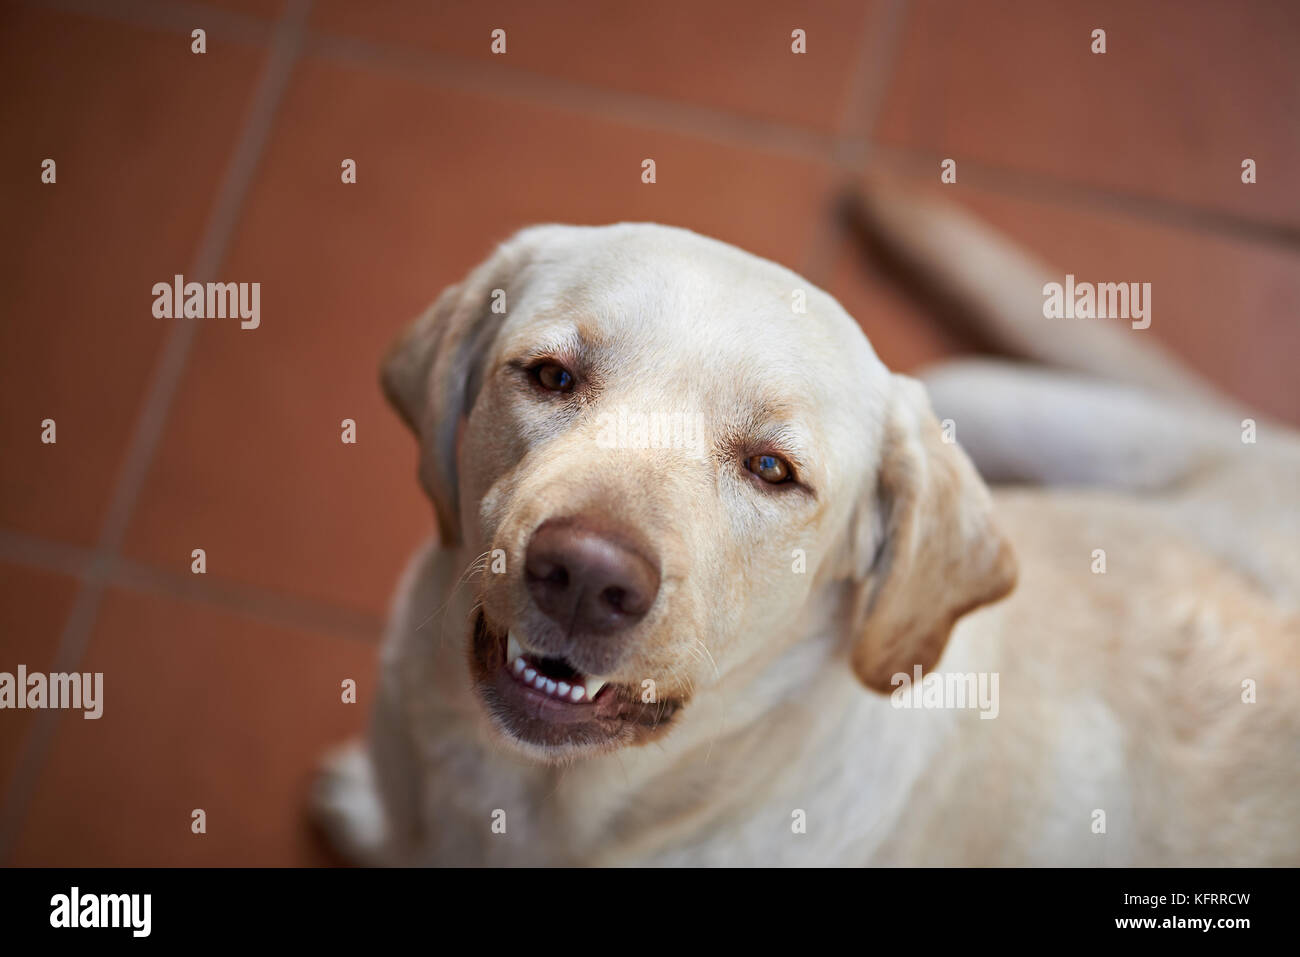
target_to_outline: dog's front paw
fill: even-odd
[[[313,822],[321,829],[332,848],[351,863],[366,865],[382,865],[387,838],[385,814],[376,786],[373,766],[365,746],[359,741],[353,741],[329,752],[322,761],[311,789],[310,812]]]

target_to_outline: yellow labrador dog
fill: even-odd
[[[358,862],[388,864],[1199,864],[1300,862],[1300,561],[1300,454],[1295,436],[1260,420],[1255,444],[1243,444],[1240,423],[1205,395],[1169,399],[1138,388],[1003,366],[964,363],[935,373],[939,421],[920,381],[889,372],[841,305],[791,271],[690,231],[646,223],[596,227],[541,226],[521,231],[432,306],[391,352],[382,377],[388,396],[419,439],[421,480],[434,505],[440,542],[416,556],[398,590],[370,737],[330,758],[315,792],[316,814],[339,849]],[[886,199],[876,211],[906,252],[940,272],[958,243],[957,292],[989,303],[989,269],[1023,281],[1023,261],[940,209]],[[1143,346],[1129,368],[1195,392],[1197,384]],[[995,478],[1037,484],[992,496],[962,446]]]

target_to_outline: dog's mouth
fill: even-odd
[[[683,703],[680,699],[645,700],[642,689],[582,673],[569,660],[533,653],[511,630],[494,627],[480,610],[475,617],[470,663],[477,690],[498,728],[511,738],[546,750],[543,757],[570,758],[648,741],[660,734]]]
[[[513,633],[508,631],[506,641],[506,660],[510,673],[526,687],[563,702],[578,704],[593,704],[607,684],[604,680],[582,674],[570,665],[566,659],[540,656],[526,652]]]

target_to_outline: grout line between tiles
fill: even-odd
[[[835,158],[842,167],[857,169],[867,157],[866,153],[887,94],[901,43],[902,30],[907,14],[907,0],[883,0],[880,14],[869,23],[855,70],[852,87],[840,120],[837,150],[847,150],[848,154],[841,153]],[[862,154],[854,150],[856,145]]]
[[[144,564],[118,559],[112,561],[107,571],[107,584],[140,593],[207,604],[267,623],[316,634],[327,635],[376,645],[385,625],[383,619],[364,612],[338,607],[221,579],[202,581],[196,576],[168,571]]]
[[[804,256],[801,273],[823,287],[829,284],[836,249],[843,235],[836,212],[837,196],[852,183],[871,157],[872,134],[892,77],[906,11],[906,0],[884,0],[877,14],[867,18],[850,79],[849,89],[838,125],[838,134],[831,142],[827,159],[835,170],[834,181],[826,209],[821,210]]]
[[[308,38],[308,54],[335,63],[364,68],[442,89],[470,93],[603,119],[615,123],[701,139],[732,148],[749,149],[815,162],[823,162],[831,136],[817,131],[711,107],[548,76],[503,64],[486,63],[457,55],[401,50],[354,38],[314,32]]]
[[[16,566],[59,574],[78,579],[83,578],[93,558],[94,550],[90,547],[57,542],[0,528],[0,560]]]
[[[1233,213],[1162,198],[1094,186],[1039,173],[963,159],[961,165],[963,182],[996,194],[1067,208],[1082,208],[1091,211],[1206,235],[1300,249],[1300,225],[1247,218]],[[881,162],[904,174],[920,169],[937,170],[942,157],[939,153],[921,149],[877,145],[875,151]]]
[[[74,604],[60,636],[53,671],[75,672],[88,643],[109,578],[146,475],[165,426],[168,412],[199,326],[183,322],[173,326],[151,384],[111,500],[98,543],[83,571]],[[274,117],[301,49],[311,0],[291,0],[275,29],[275,37],[237,146],[219,188],[190,272],[199,280],[214,278],[232,235],[257,166],[269,137]],[[13,850],[42,766],[50,750],[59,719],[58,711],[42,711],[35,717],[21,747],[9,789],[0,808],[0,863],[7,861]]]
[[[370,613],[211,576],[196,576],[118,557],[111,557],[102,568],[102,586],[204,604],[237,615],[296,629],[375,644],[384,629],[384,618]],[[94,548],[59,543],[0,529],[0,562],[84,580],[95,558]]]

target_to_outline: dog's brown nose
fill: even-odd
[[[538,608],[569,634],[607,635],[619,631],[642,618],[654,602],[660,583],[659,569],[626,539],[598,523],[574,519],[549,519],[535,531],[526,550],[525,573],[531,595]]]

